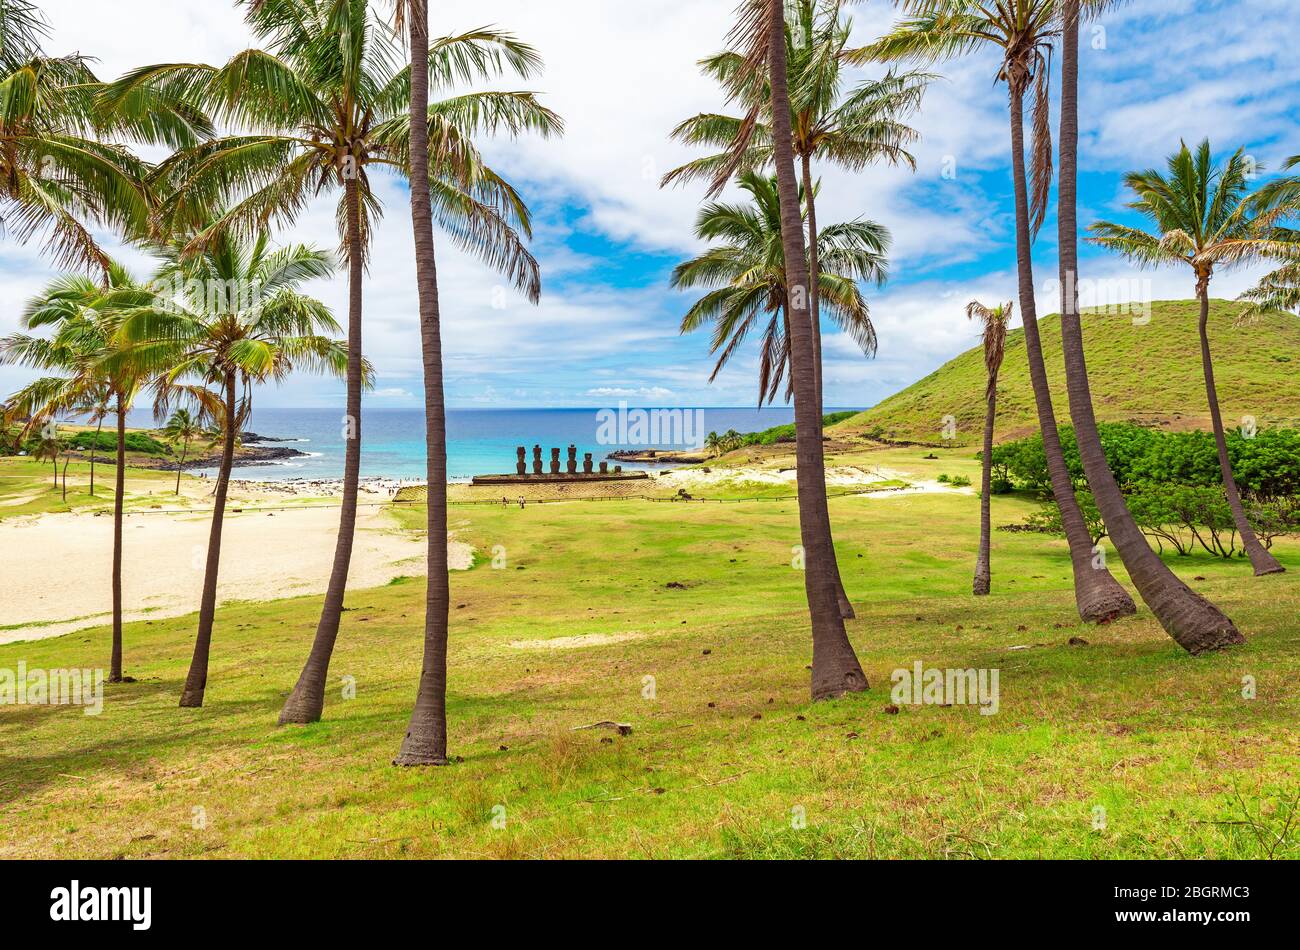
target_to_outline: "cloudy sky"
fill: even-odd
[[[660,175],[693,155],[667,139],[668,130],[688,115],[724,107],[717,89],[697,73],[696,60],[720,48],[734,0],[469,0],[434,5],[435,35],[491,24],[514,31],[546,57],[546,73],[527,84],[567,121],[564,139],[486,142],[488,158],[522,190],[534,211],[545,292],[538,308],[501,289],[493,272],[443,244],[439,249],[449,403],[453,406],[600,406],[624,399],[644,405],[730,406],[754,404],[757,360],[751,347],[711,386],[707,333],[680,337],[677,324],[690,301],[666,288],[671,267],[701,247],[691,235],[703,188],[658,189]],[[885,289],[867,291],[880,340],[879,356],[869,361],[843,336],[827,335],[827,405],[869,406],[978,341],[962,310],[971,297],[991,301],[1015,297],[1005,91],[994,83],[997,59],[987,55],[944,66],[914,123],[922,133],[917,172],[879,168],[855,176],[824,168],[818,218],[824,223],[868,216],[893,231],[892,278]],[[1210,137],[1218,153],[1242,147],[1268,170],[1299,150],[1300,74],[1294,67],[1294,0],[1137,0],[1084,31],[1080,221],[1125,217],[1122,172],[1160,164],[1180,141]],[[221,62],[253,42],[236,5],[225,0],[42,0],[53,31],[48,50],[94,55],[101,78],[112,78],[135,66],[162,61]],[[420,383],[411,238],[406,194],[400,182],[380,179],[377,189],[388,210],[376,242],[365,291],[365,348],[380,374],[370,405],[417,406]],[[22,248],[0,236],[0,334],[14,330],[23,301],[52,275],[36,243]],[[1193,295],[1188,275],[1175,271],[1136,274],[1112,257],[1085,250],[1083,277],[1108,281],[1106,294],[1181,298]],[[262,406],[341,405],[341,388],[334,383],[301,376],[259,396]],[[332,199],[313,205],[285,238],[336,247]],[[1055,309],[1055,225],[1050,217],[1035,248],[1041,312]],[[871,0],[854,8],[856,39],[866,43],[887,28],[895,13],[888,0]],[[339,277],[310,288],[344,315],[346,287]],[[1250,284],[1254,271],[1219,276],[1215,294],[1231,297]],[[21,369],[2,367],[0,389],[9,392],[27,377]],[[147,274],[149,259],[126,250],[121,255]]]

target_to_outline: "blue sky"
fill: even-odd
[[[489,159],[518,185],[533,207],[545,290],[538,308],[504,291],[488,269],[445,246],[440,249],[448,398],[452,406],[727,405],[751,405],[756,398],[756,352],[747,348],[711,386],[707,332],[681,338],[676,329],[689,300],[666,287],[671,267],[700,248],[690,233],[702,187],[660,191],[657,179],[692,153],[666,139],[670,128],[687,115],[723,108],[721,97],[693,63],[721,46],[733,2],[565,0],[562,7],[523,0],[478,0],[435,6],[434,32],[448,33],[493,22],[537,46],[548,63],[543,77],[501,87],[538,89],[569,125],[563,140],[487,143]],[[863,216],[883,222],[894,233],[891,282],[868,293],[880,339],[879,356],[869,361],[846,338],[828,331],[825,342],[827,405],[869,406],[978,341],[963,312],[968,299],[1003,300],[1016,296],[1005,89],[994,84],[997,60],[989,54],[945,65],[913,124],[921,131],[917,172],[879,167],[857,175],[824,168],[818,214],[823,223]],[[1208,135],[1219,153],[1242,147],[1268,170],[1299,150],[1300,74],[1294,68],[1295,0],[1137,0],[1083,31],[1080,221],[1126,218],[1120,177],[1127,170],[1161,164],[1182,137],[1193,143]],[[149,0],[44,0],[54,31],[49,50],[94,55],[105,78],[145,63],[176,60],[219,62],[251,42],[236,8],[218,0],[176,0],[162,8]],[[366,290],[365,348],[380,374],[371,405],[419,405],[420,378],[410,231],[403,186],[389,179],[378,186],[389,211],[378,234]],[[1191,297],[1191,282],[1176,270],[1139,273],[1113,258],[1087,248],[1081,270],[1110,296],[1163,299]],[[22,302],[51,275],[37,244],[18,248],[7,235],[0,240],[0,333],[15,330]],[[339,384],[297,376],[257,397],[262,405],[342,405]],[[1034,251],[1040,313],[1055,311],[1054,207]],[[281,238],[335,246],[332,203],[321,201]],[[856,39],[866,42],[886,29],[895,12],[885,0],[855,6]],[[1251,283],[1258,270],[1224,274],[1216,280],[1215,294],[1232,297]],[[344,314],[345,287],[339,278],[310,288]],[[0,366],[0,390],[11,391],[28,376],[20,369]],[[138,252],[122,252],[143,273],[150,265]]]

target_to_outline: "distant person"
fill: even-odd
[[[519,508],[523,510],[526,506],[526,500],[523,496],[519,496],[518,500]]]

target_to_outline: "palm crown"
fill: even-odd
[[[143,93],[165,100],[206,104],[221,121],[238,131],[183,150],[162,164],[154,177],[167,196],[159,217],[173,230],[194,230],[186,253],[192,253],[226,229],[248,237],[266,230],[270,222],[291,223],[314,195],[355,180],[360,190],[358,226],[363,258],[381,209],[369,179],[376,166],[404,174],[408,173],[410,72],[388,27],[377,21],[367,0],[267,0],[250,6],[247,22],[268,48],[245,50],[220,67],[170,63],[140,68],[107,87],[100,100],[107,114],[115,114]],[[430,182],[434,215],[455,244],[479,255],[535,299],[540,290],[536,263],[523,242],[531,233],[528,209],[513,187],[485,164],[471,137],[481,133],[559,133],[562,121],[527,91],[492,91],[452,95],[429,104]],[[535,50],[505,32],[480,29],[434,41],[429,58],[430,81],[444,91],[458,82],[495,77],[508,70],[526,79],[541,65]],[[229,207],[226,215],[197,228],[210,207]],[[340,231],[344,231],[348,212],[340,202]]]
[[[691,306],[681,324],[683,334],[713,323],[712,352],[719,356],[710,380],[714,379],[750,333],[764,320],[759,383],[760,402],[774,399],[789,361],[788,302],[776,180],[751,171],[742,173],[739,186],[753,198],[751,204],[710,203],[701,210],[695,229],[698,238],[720,242],[697,257],[675,267],[671,281],[673,288],[716,287]],[[882,284],[887,276],[886,254],[891,240],[887,228],[874,222],[859,220],[824,227],[819,234],[819,280],[824,312],[868,354],[875,351],[876,338],[867,303],[858,286],[859,279]]]
[[[1154,225],[1153,232],[1105,221],[1090,226],[1091,242],[1119,253],[1143,267],[1185,262],[1196,273],[1198,294],[1204,292],[1216,269],[1230,267],[1261,259],[1283,259],[1300,251],[1297,232],[1275,224],[1286,213],[1283,206],[1256,212],[1260,205],[1251,193],[1251,179],[1255,167],[1240,149],[1221,164],[1215,164],[1208,139],[1192,151],[1185,143],[1168,161],[1167,174],[1154,169],[1130,173],[1124,181],[1136,197],[1126,206],[1144,216]]]

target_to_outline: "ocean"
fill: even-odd
[[[515,472],[516,446],[525,445],[531,471],[532,445],[541,445],[548,472],[551,447],[560,447],[562,466],[570,444],[577,446],[579,465],[585,452],[591,452],[597,465],[611,451],[623,449],[690,449],[699,447],[709,431],[754,432],[793,421],[791,406],[761,408],[645,409],[448,409],[448,476],[451,481],[468,481],[473,475]],[[260,436],[292,441],[263,443],[292,447],[308,455],[270,464],[236,467],[234,477],[253,480],[330,479],[341,477],[344,451],[341,409],[255,408],[246,429]],[[361,477],[424,480],[425,458],[422,409],[367,408],[363,411]],[[148,427],[155,425],[147,415],[132,414],[131,424]],[[626,467],[649,467],[620,462]]]

